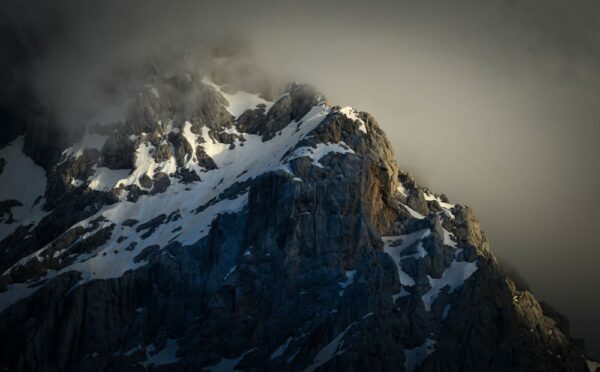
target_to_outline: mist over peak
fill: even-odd
[[[0,56],[0,83],[5,91],[0,97],[1,148],[28,128],[24,146],[27,154],[41,142],[49,143],[58,157],[77,138],[84,138],[85,127],[102,111],[120,110],[141,92],[149,93],[148,83],[186,84],[188,72],[199,82],[205,75],[225,93],[250,92],[272,102],[287,90],[289,80],[312,84],[336,104],[348,105],[373,114],[391,139],[398,163],[432,189],[445,191],[452,200],[471,205],[478,214],[497,254],[526,278],[534,292],[570,316],[574,335],[587,337],[589,349],[598,351],[600,301],[589,292],[589,283],[599,282],[597,238],[600,178],[594,170],[600,154],[596,138],[600,137],[600,10],[597,1],[536,1],[525,3],[510,1],[424,1],[332,2],[304,1],[213,2],[199,1],[43,1],[5,1],[0,4],[0,38],[3,52]],[[46,170],[51,170],[57,160],[42,156],[34,160]],[[197,97],[191,93],[176,103],[184,111]]]

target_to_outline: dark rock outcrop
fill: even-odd
[[[20,227],[0,243],[0,292],[22,297],[0,308],[0,366],[8,370],[29,371],[221,370],[310,371],[418,370],[428,371],[586,371],[584,356],[569,335],[568,320],[513,281],[502,271],[472,210],[431,194],[396,166],[389,141],[372,116],[362,112],[350,118],[338,107],[328,107],[322,95],[310,87],[295,84],[266,111],[264,106],[249,108],[237,119],[228,113],[226,99],[196,76],[176,73],[151,81],[158,93],[145,92],[137,98],[126,121],[113,129],[101,151],[95,150],[51,164],[46,195],[48,213],[37,223]],[[228,173],[229,162],[215,163],[204,146],[211,141],[224,151],[237,151],[250,138],[265,147],[288,125],[296,125],[296,131],[275,160],[266,157]],[[126,183],[107,189],[89,187],[99,166],[114,170],[131,169]],[[0,205],[0,219],[10,218],[11,203]],[[148,169],[135,166],[140,158],[150,162]],[[317,123],[309,113],[322,113]],[[184,127],[194,136],[183,136]],[[150,149],[147,157],[140,151]]]

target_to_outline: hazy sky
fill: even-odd
[[[430,2],[370,9],[352,16],[323,17],[322,22],[332,28],[315,28],[294,39],[296,27],[278,32],[278,36],[293,39],[288,48],[261,44],[269,61],[285,61],[284,70],[302,73],[301,78],[317,85],[336,103],[350,104],[374,114],[392,141],[399,164],[413,173],[421,183],[446,194],[454,201],[472,206],[479,217],[497,256],[511,264],[528,280],[535,294],[569,316],[575,338],[585,336],[590,351],[600,358],[600,240],[600,202],[597,195],[600,185],[600,2],[565,2],[561,5],[545,1],[525,6],[510,2],[473,6],[458,6],[456,1],[434,6]]]
[[[535,294],[569,316],[574,337],[585,337],[590,350],[600,359],[600,239],[600,202],[597,195],[600,183],[600,1],[334,1],[281,1],[242,3],[221,0],[219,7],[201,2],[89,2],[9,2],[1,7],[0,31],[20,38],[0,61],[0,65],[12,67],[7,82],[30,81],[41,100],[66,116],[98,95],[98,83],[108,81],[121,66],[133,67],[137,61],[169,44],[226,34],[243,35],[253,41],[259,63],[276,76],[311,83],[324,92],[331,102],[371,112],[388,134],[401,167],[412,172],[420,183],[449,196],[452,201],[473,206],[498,257],[516,267],[529,282]],[[0,104],[9,105],[6,97]]]

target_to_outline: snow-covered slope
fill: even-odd
[[[61,273],[74,270],[82,273],[81,284],[89,280],[119,277],[128,270],[133,270],[145,264],[145,260],[135,260],[143,248],[142,244],[147,237],[148,230],[122,224],[128,220],[148,221],[159,215],[178,216],[164,220],[152,233],[152,243],[163,247],[172,242],[190,245],[207,235],[211,223],[218,214],[240,211],[247,204],[247,194],[242,194],[233,199],[224,198],[201,211],[197,209],[217,198],[235,183],[241,183],[267,172],[284,171],[293,176],[288,164],[290,160],[300,157],[309,157],[319,167],[318,161],[330,152],[339,153],[353,152],[343,142],[338,144],[318,144],[317,148],[301,147],[294,150],[294,146],[319,124],[332,111],[322,104],[311,108],[299,122],[292,121],[271,140],[263,142],[260,135],[247,134],[243,136],[234,128],[227,129],[225,133],[240,136],[231,144],[220,143],[209,135],[209,128],[202,126],[200,135],[190,132],[191,123],[185,122],[182,131],[191,143],[202,143],[206,154],[213,159],[218,168],[211,170],[203,169],[193,162],[193,151],[184,167],[202,176],[202,180],[191,185],[181,182],[173,176],[178,169],[174,155],[159,164],[152,157],[157,148],[144,142],[147,133],[141,133],[137,139],[139,144],[135,151],[135,168],[113,170],[103,167],[95,167],[93,175],[86,180],[75,180],[79,186],[101,191],[110,191],[120,186],[140,185],[140,177],[145,175],[152,179],[157,169],[171,175],[169,192],[142,196],[134,202],[127,200],[128,191],[118,192],[119,202],[104,207],[96,213],[72,226],[70,230],[82,228],[88,231],[71,244],[73,245],[93,235],[97,231],[110,226],[117,226],[110,239],[60,269],[39,277],[36,281],[44,281]],[[7,147],[8,165],[5,176],[13,182],[3,185],[7,195],[25,201],[25,208],[31,208],[36,197],[42,195],[45,187],[43,171],[16,149],[23,144],[21,137]],[[238,116],[247,109],[253,109],[258,104],[267,102],[251,94],[241,92],[233,95],[225,94],[228,111]],[[100,143],[106,142],[106,137],[86,132],[82,141],[63,153],[66,158],[79,158],[85,149],[101,149]],[[32,261],[43,261],[45,256],[52,259],[68,252],[52,251],[52,255],[44,255],[48,250],[54,248],[51,243],[18,261],[13,268],[28,264]],[[9,286],[9,290],[0,293],[0,302],[3,308],[24,295],[14,295],[13,291],[24,291],[30,294],[38,287],[33,284],[27,288],[17,285]],[[31,215],[23,214],[24,221],[39,220],[39,214]],[[133,249],[117,250],[117,246],[127,246]],[[92,227],[93,221],[103,220],[101,224]],[[205,78],[201,81],[210,86],[215,86]],[[17,187],[17,183],[27,185],[28,189]],[[167,135],[176,129],[171,126]],[[36,177],[28,182],[28,177]],[[9,274],[12,268],[3,273]]]
[[[60,160],[48,175],[23,153],[23,136],[2,149],[0,239],[0,327],[10,344],[0,340],[0,364],[19,369],[125,370],[167,368],[174,370],[389,370],[501,370],[535,366],[550,370],[574,370],[586,364],[564,329],[543,312],[532,294],[519,290],[502,273],[471,210],[417,185],[413,179],[396,167],[388,140],[371,115],[348,107],[330,106],[321,94],[306,85],[292,84],[271,102],[258,92],[234,91],[208,78],[187,73],[169,77],[151,76],[135,96],[103,109],[86,121],[82,137],[63,150]],[[528,344],[527,353],[514,354],[514,345]]]

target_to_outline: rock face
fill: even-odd
[[[390,144],[371,114],[328,105],[322,95],[310,87],[294,84],[273,102],[249,92],[222,91],[221,87],[190,72],[178,74],[155,72],[118,123],[94,121],[76,141],[68,145],[53,165],[42,164],[47,180],[46,189],[25,195],[36,203],[0,195],[0,270],[0,366],[9,371],[241,370],[328,371],[400,370],[417,371],[587,371],[586,359],[568,335],[568,321],[548,305],[538,302],[530,292],[517,289],[499,266],[471,209],[454,204],[422,187],[396,165]],[[1,165],[0,182],[11,176],[11,157],[5,156],[8,147],[0,151]],[[40,138],[27,134],[12,145],[22,144],[25,152]]]

